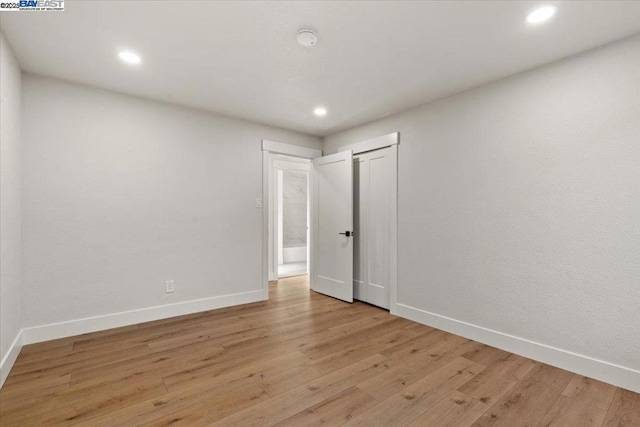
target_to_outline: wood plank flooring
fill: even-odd
[[[394,316],[385,311],[362,303],[347,304],[309,291],[306,275],[271,283],[270,301],[222,309],[25,346],[0,393],[0,426],[65,425],[118,426],[152,425],[279,426],[343,425],[360,426],[640,426],[640,395]]]

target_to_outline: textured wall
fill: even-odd
[[[24,160],[24,255],[25,327],[172,303],[262,289],[262,209],[255,209],[255,199],[262,196],[262,161],[261,138],[319,148],[318,138],[180,107],[26,74],[24,78],[23,110],[26,117],[37,117],[37,127],[25,121],[23,128]],[[164,280],[175,280],[175,294],[164,296]]]
[[[284,170],[283,173],[283,243],[285,247],[290,246],[299,246],[306,245],[307,239],[307,173],[302,171]]]
[[[21,274],[21,252],[22,248],[21,227],[21,164],[22,148],[20,138],[21,96],[21,72],[14,56],[4,38],[0,33],[0,210],[0,360],[3,360],[22,325]]]
[[[427,311],[633,369],[640,370],[640,64],[640,37],[635,37],[545,66],[326,138],[325,153],[335,152],[339,146],[399,130],[398,302]]]

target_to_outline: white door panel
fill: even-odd
[[[353,302],[353,240],[346,235],[353,232],[353,160],[351,150],[338,153],[313,160],[312,176],[311,205],[312,239],[311,256],[313,260],[311,276],[311,290],[350,302]]]
[[[385,249],[387,224],[388,224],[388,211],[389,205],[388,200],[387,181],[387,158],[384,156],[378,156],[369,158],[369,183],[368,232],[369,236],[368,247],[368,285],[384,288],[386,283],[385,270],[385,261],[387,258]]]
[[[354,158],[355,179],[354,213],[355,217],[354,226],[356,234],[354,241],[355,266],[354,273],[354,294],[356,299],[386,308],[390,308],[390,254],[388,244],[390,236],[390,232],[392,201],[392,186],[394,181],[390,175],[395,172],[392,163],[391,149],[382,149],[358,155]]]

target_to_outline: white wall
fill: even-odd
[[[25,74],[23,84],[23,132],[24,154],[24,325],[30,327],[212,297],[250,293],[260,297],[262,286],[262,211],[255,207],[255,199],[262,196],[262,138],[320,149],[321,142],[318,138],[185,108]],[[168,296],[164,294],[164,281],[175,280],[176,292]],[[29,331],[30,340],[52,337],[45,332]],[[75,334],[83,328],[70,327],[68,331]],[[100,326],[114,326],[109,321]]]
[[[635,37],[432,103],[324,139],[326,154],[344,145],[399,130],[399,195],[398,300],[413,317],[459,326],[459,330],[475,330],[480,337],[484,328],[560,349],[635,370],[636,389],[640,389],[640,240],[640,37]]]
[[[20,128],[21,72],[16,60],[4,37],[0,33],[0,362],[0,387],[4,381],[19,351],[20,344],[19,339],[16,346],[12,347],[21,329],[22,315],[21,280],[21,252],[22,248],[21,227],[21,157]]]

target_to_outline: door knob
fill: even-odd
[[[347,237],[349,237],[353,236],[353,232],[349,231],[345,231],[347,232],[338,233]]]

